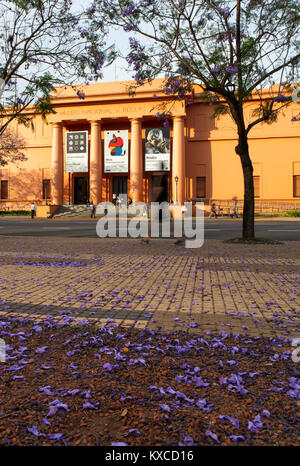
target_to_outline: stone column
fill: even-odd
[[[175,116],[173,119],[173,151],[172,174],[172,196],[173,202],[178,202],[181,204],[183,204],[185,200],[185,149],[184,126],[184,116]],[[177,184],[175,178],[178,177]]]
[[[99,204],[102,200],[102,157],[101,134],[101,121],[91,121],[91,133],[90,156],[90,166],[89,183],[90,187],[89,200],[95,204]]]
[[[130,195],[134,202],[143,202],[143,191],[142,187],[143,175],[143,164],[142,141],[142,122],[140,118],[136,118],[131,120],[131,141],[130,164]]]
[[[54,205],[63,205],[63,129],[61,123],[53,123],[52,147],[51,170],[51,193],[52,201]]]

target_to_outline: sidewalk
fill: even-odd
[[[151,240],[149,245],[142,244],[140,240],[85,238],[56,238],[2,237],[0,245],[0,316],[27,315],[38,319],[49,314],[61,319],[66,312],[70,317],[94,319],[102,326],[111,318],[118,325],[155,328],[162,327],[166,330],[181,329],[202,333],[214,329],[228,332],[255,335],[282,335],[296,338],[300,336],[299,315],[299,280],[300,248],[298,243],[287,243],[283,245],[249,245],[229,244],[216,240],[206,240],[202,249],[196,250],[174,245],[174,240]]]

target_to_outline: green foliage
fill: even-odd
[[[30,216],[31,214],[31,212],[26,210],[4,210],[6,211],[0,210],[0,216]]]
[[[285,216],[288,217],[300,217],[300,210],[295,210],[297,211],[290,211],[285,213]]]

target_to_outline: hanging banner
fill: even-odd
[[[147,128],[145,134],[145,171],[170,171],[170,128]]]
[[[104,173],[115,173],[117,172],[126,173],[128,172],[128,130],[116,130],[114,131],[105,131],[104,146]]]
[[[78,131],[70,132],[72,131],[66,133],[66,151],[65,172],[69,173],[72,172],[88,172],[88,131]]]

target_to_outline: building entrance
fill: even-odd
[[[89,199],[89,178],[87,177],[74,177],[74,204],[86,204]]]
[[[168,201],[168,178],[166,174],[161,174],[159,175],[153,175],[151,178],[151,202],[159,202],[159,203]]]
[[[126,194],[127,196],[128,188],[128,177],[126,176],[114,176],[113,179],[113,194],[115,194],[118,196],[121,194]]]

